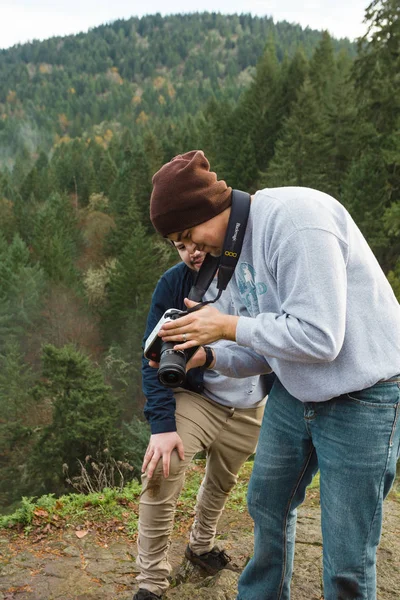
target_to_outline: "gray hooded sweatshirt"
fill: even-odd
[[[236,343],[227,343],[216,347],[216,369],[228,376],[242,377],[273,370],[290,394],[304,402],[324,401],[336,396],[365,388],[400,372],[400,307],[392,289],[365,239],[345,208],[329,195],[308,188],[284,187],[260,190],[253,198],[240,259],[231,282],[231,292],[240,316],[237,327]]]

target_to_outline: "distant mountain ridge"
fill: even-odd
[[[93,127],[105,123],[113,129],[119,124],[133,128],[144,123],[150,118],[166,118],[178,119],[187,114],[195,114],[209,98],[237,100],[241,92],[249,83],[256,64],[268,41],[275,43],[278,60],[291,57],[301,45],[309,58],[321,38],[321,32],[283,22],[274,23],[270,17],[254,17],[248,14],[226,15],[207,12],[163,17],[159,14],[116,21],[79,34],[22,44],[0,52],[0,142],[12,156],[25,144],[30,152],[35,145],[51,147],[55,136],[78,137],[84,132],[93,132]],[[336,50],[344,49],[354,55],[355,45],[346,39],[333,41]]]

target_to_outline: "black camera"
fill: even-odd
[[[179,387],[183,385],[186,377],[186,365],[188,361],[195,353],[198,349],[198,346],[184,351],[177,351],[173,349],[177,342],[165,342],[157,335],[164,323],[174,320],[188,313],[177,309],[168,309],[164,314],[146,340],[144,351],[144,356],[148,359],[159,363],[158,376],[159,381],[166,387],[173,388]]]

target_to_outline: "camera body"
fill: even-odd
[[[161,348],[163,343],[162,339],[158,335],[158,334],[164,324],[181,316],[187,313],[178,309],[172,309],[167,310],[163,315],[148,337],[146,341],[144,351],[144,355],[147,359],[152,360],[156,362],[160,362]]]
[[[187,312],[172,308],[167,310],[163,315],[147,339],[145,345],[144,352],[144,356],[148,359],[159,363],[158,376],[159,381],[166,387],[175,388],[183,385],[186,377],[186,362],[197,352],[198,346],[184,351],[180,351],[172,350],[177,342],[164,342],[158,334],[164,324],[187,314]]]

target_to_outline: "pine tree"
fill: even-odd
[[[6,239],[0,233],[0,351],[3,350],[8,341],[27,339],[30,331],[39,317],[43,292],[45,285],[44,273],[40,266],[32,263],[29,250],[18,234],[14,236],[12,243],[8,245]]]
[[[394,265],[398,257],[399,243],[395,241],[396,233],[390,229],[388,222],[384,220],[385,209],[388,205],[388,191],[387,172],[383,153],[377,144],[379,139],[375,138],[375,144],[371,141],[360,155],[355,158],[343,183],[342,200],[366,238],[382,267],[386,272]]]
[[[164,162],[164,157],[162,145],[158,136],[157,136],[151,131],[148,132],[143,135],[143,146],[144,152],[148,160],[148,164],[150,175],[151,176],[160,169]]]
[[[108,236],[106,244],[109,255],[116,256],[120,254],[125,245],[126,240],[130,238],[136,225],[142,221],[142,215],[135,197],[136,177],[135,159],[133,151],[129,155],[129,160],[123,164],[110,190],[110,212],[115,221],[115,227]]]
[[[158,278],[167,267],[170,255],[163,253],[162,249],[154,243],[153,238],[150,238],[145,228],[139,223],[133,228],[123,247],[111,272],[107,292],[108,303],[104,315],[104,322],[109,340],[120,341],[126,337],[126,332],[129,327],[128,323],[133,324],[136,352],[140,354],[141,338],[143,334],[151,296]]]
[[[23,240],[29,245],[32,243],[32,223],[37,206],[36,199],[32,196],[25,200],[20,193],[16,192],[14,196],[13,207],[13,213],[17,231]]]
[[[236,176],[234,183],[234,188],[251,192],[255,191],[255,183],[258,178],[259,172],[257,168],[257,162],[253,140],[251,138],[250,133],[241,141],[240,151],[235,162]]]
[[[253,156],[256,163],[248,165],[249,173],[264,169],[273,156],[275,143],[281,123],[278,97],[279,99],[281,94],[281,83],[280,72],[276,56],[275,44],[270,41],[257,65],[255,76],[253,81],[245,93],[237,108],[233,113],[229,122],[228,145],[222,151],[224,167],[230,185],[237,188],[238,167],[237,162],[240,158],[241,146],[249,134],[254,150]],[[256,176],[248,191],[253,191],[256,187],[258,177]]]
[[[19,345],[16,341],[10,340],[5,344],[3,349],[0,353],[0,411],[3,423],[22,423],[28,426],[29,420],[29,414],[34,404],[32,394],[32,385],[34,380],[34,376],[31,368],[25,361]]]
[[[134,195],[135,201],[140,213],[140,220],[150,234],[154,231],[150,221],[149,213],[150,199],[152,188],[151,180],[152,174],[147,152],[146,152],[140,148],[134,150],[132,157],[132,178],[133,186],[132,190]]]
[[[75,263],[81,243],[81,234],[77,227],[77,220],[75,211],[68,198],[59,194],[52,194],[36,213],[31,224],[32,232],[32,247],[34,255],[40,263],[49,279],[57,284],[63,282],[74,285],[77,279],[77,274]]]
[[[5,197],[1,195],[0,191],[0,231],[5,237],[7,241],[11,241],[16,232],[16,221],[13,209],[13,203]]]
[[[16,157],[14,165],[12,172],[12,176],[13,184],[16,189],[19,189],[26,176],[30,170],[32,165],[32,160],[30,154],[24,145],[23,147]]]
[[[282,91],[280,101],[281,112],[280,114],[282,119],[289,116],[291,108],[297,98],[297,96],[304,83],[306,77],[308,73],[308,63],[302,47],[299,47],[296,51],[291,61],[285,60],[282,66]]]
[[[5,507],[18,500],[23,492],[22,476],[26,468],[27,459],[29,455],[32,436],[32,429],[37,423],[37,408],[32,395],[32,388],[34,381],[34,376],[31,368],[25,361],[18,343],[14,341],[8,341],[0,353],[0,412],[1,416],[0,423],[0,508]]]
[[[14,200],[16,194],[16,190],[13,184],[12,180],[12,176],[9,170],[4,170],[6,171],[0,172],[0,195],[10,201]]]
[[[107,150],[103,155],[101,160],[100,167],[98,175],[98,179],[99,187],[101,192],[108,196],[111,187],[116,178],[117,174],[117,168],[109,152]]]
[[[310,81],[314,88],[318,99],[323,102],[329,103],[334,88],[336,84],[336,79],[337,73],[332,40],[328,32],[324,31],[320,42],[314,52],[310,62],[309,75]]]
[[[248,110],[253,113],[253,125],[251,132],[258,169],[260,170],[266,167],[273,155],[275,142],[279,133],[281,119],[280,118],[279,102],[281,95],[281,85],[280,70],[277,59],[275,42],[270,41],[267,46],[263,56],[257,64],[255,80],[250,88]]]
[[[400,100],[400,83],[398,75],[400,71],[400,14],[398,0],[373,0],[366,9],[365,20],[368,26],[367,33],[358,40],[358,55],[354,64],[354,75],[360,102],[369,119],[374,125],[379,133],[389,134],[399,126]]]
[[[111,392],[111,388],[105,384],[100,369],[91,363],[88,357],[79,352],[72,346],[57,347],[47,344],[43,349],[43,364],[42,381],[34,388],[34,396],[39,403],[45,398],[50,401],[53,409],[52,423],[42,428],[37,437],[29,465],[30,476],[35,479],[37,492],[60,492],[64,487],[63,465],[68,466],[68,475],[73,476],[79,472],[79,460],[83,462],[88,455],[94,457],[105,450],[115,458],[120,457],[122,452],[121,436],[118,429],[119,411],[116,400]]]
[[[215,97],[207,103],[199,123],[200,135],[200,147],[204,149],[205,153],[209,160],[213,170],[217,172],[222,179],[229,179],[230,185],[237,186],[229,178],[229,159],[223,160],[230,141],[233,108],[231,103],[225,102],[217,102]]]
[[[373,124],[380,139],[380,147],[382,148],[388,175],[389,202],[396,202],[400,200],[400,141],[398,133],[400,126],[400,80],[398,75],[400,71],[400,14],[398,0],[375,0],[367,7],[365,15],[365,21],[368,25],[368,30],[365,36],[358,40],[358,54],[354,66],[354,76],[361,116]]]
[[[26,201],[30,200],[31,198],[40,200],[40,196],[39,189],[40,184],[39,175],[36,166],[34,166],[27,175],[24,180],[20,188],[21,198]]]
[[[326,131],[324,143],[325,153],[325,170],[329,193],[341,200],[343,182],[355,156],[357,155],[360,144],[358,133],[364,128],[357,111],[354,86],[350,76],[351,63],[348,55],[342,54],[339,58],[336,68],[336,84],[330,92],[329,99],[323,106],[323,115]]]
[[[283,125],[281,136],[276,145],[275,155],[263,177],[263,184],[269,187],[288,185],[312,187],[329,193],[325,162],[328,158],[324,156],[326,140],[326,127],[314,88],[307,79],[298,96],[297,102],[293,105],[291,113]]]
[[[379,238],[378,251],[383,266],[386,271],[396,266],[398,245],[385,238],[384,214],[390,206],[400,202],[400,138],[398,134],[400,127],[400,81],[398,75],[400,71],[400,16],[398,0],[373,0],[366,10],[365,19],[368,27],[367,34],[358,40],[358,52],[353,71],[359,109],[359,120],[369,124],[372,131],[371,136],[376,140],[378,147],[376,164],[380,167],[380,180],[374,205],[378,208],[370,216],[375,216],[376,221],[373,225],[375,239]],[[358,160],[362,160],[365,149],[365,139],[360,139]],[[385,172],[382,171],[383,160]]]
[[[96,177],[90,155],[86,147],[85,143],[79,140],[75,140],[72,142],[58,147],[55,152],[51,162],[53,179],[52,183],[58,192],[70,195],[73,199],[77,207],[86,206],[92,193],[99,191]]]
[[[37,198],[41,201],[43,201],[47,199],[51,191],[51,188],[49,176],[49,161],[46,154],[43,152],[41,152],[35,164],[36,169],[38,174],[38,188],[36,194]]]

